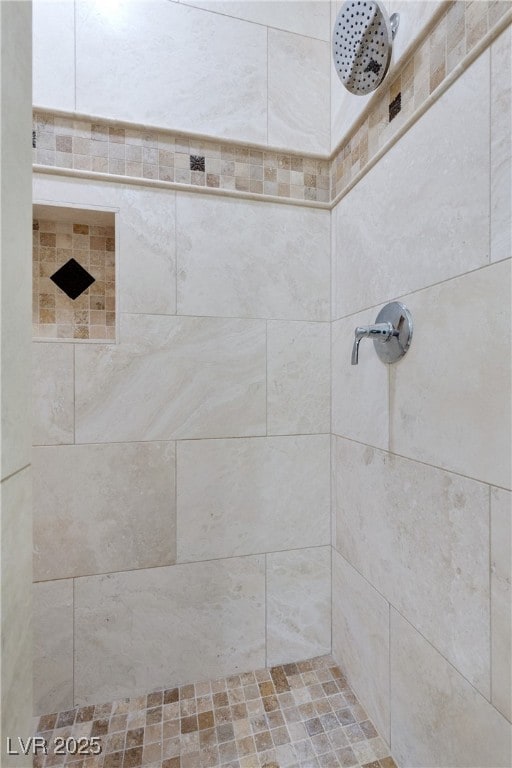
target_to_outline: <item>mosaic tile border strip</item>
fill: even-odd
[[[193,188],[247,193],[304,201],[329,202],[330,160],[193,138],[189,136],[98,120],[98,122],[45,112],[34,111],[35,147],[33,151],[34,163],[59,169],[71,169],[131,178],[189,185]]]
[[[383,768],[397,768],[387,746],[376,730],[331,655],[300,662],[262,669],[225,678],[156,691],[137,697],[103,704],[78,707],[67,711],[40,716],[36,725],[37,734],[48,744],[48,755],[41,750],[34,760],[34,768],[69,766],[73,768],[213,768]],[[56,754],[55,745],[68,744],[74,749],[77,742],[101,751],[99,755]]]
[[[450,2],[407,60],[394,72],[377,99],[370,102],[350,133],[330,156],[321,158],[225,142],[206,140],[173,132],[80,116],[35,109],[32,141],[35,170],[54,169],[64,174],[151,184],[250,197],[328,208],[333,206],[449,86],[512,20],[511,0],[455,0]]]
[[[372,160],[392,145],[392,140],[413,124],[415,115],[421,114],[420,110],[444,91],[446,86],[458,69],[462,72],[474,58],[473,54],[489,34],[505,26],[505,16],[511,21],[511,3],[507,0],[473,0],[469,2],[451,2],[422,41],[418,43],[414,52],[394,74],[387,87],[376,101],[372,101],[355,126],[353,131],[334,153],[331,163],[331,202],[336,202],[371,165]]]

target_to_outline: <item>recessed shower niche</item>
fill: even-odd
[[[107,211],[40,204],[34,204],[33,209],[33,334],[35,339],[56,339],[64,341],[116,341],[116,260],[115,213]]]

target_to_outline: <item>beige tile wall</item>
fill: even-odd
[[[0,719],[0,763],[7,768],[26,766],[26,757],[7,756],[7,738],[19,736],[26,741],[31,734],[32,664],[32,604],[31,591],[32,563],[30,417],[30,370],[31,234],[31,160],[26,145],[19,137],[29,136],[31,117],[31,3],[2,3],[0,9],[0,151],[2,167],[0,177],[0,359],[1,381],[0,416],[0,650],[1,654]]]
[[[510,628],[512,621],[509,596],[510,556],[505,543],[510,518],[511,254],[509,244],[510,210],[505,214],[505,177],[510,187],[510,93],[507,67],[510,57],[510,26],[338,204],[333,212],[333,432],[333,516],[334,520],[333,649],[364,705],[390,741],[398,765],[503,766],[510,765],[510,683]],[[411,349],[402,361],[386,369],[367,342],[361,342],[359,366],[349,366],[354,326],[373,322],[383,303],[399,298],[411,309],[415,327]],[[479,13],[483,29],[486,11],[467,3],[465,15]],[[360,212],[368,211],[364,226],[360,226]]]
[[[484,401],[482,385],[472,365],[472,345],[485,313],[485,330],[500,339],[508,324],[502,312],[488,314],[486,304],[493,285],[506,292],[501,262],[510,257],[503,225],[506,221],[508,145],[503,139],[510,109],[504,66],[509,60],[510,33],[506,31],[332,211],[333,422],[335,484],[343,477],[338,456],[354,469],[334,501],[333,648],[384,737],[397,740],[397,756],[406,764],[419,759],[416,745],[402,735],[417,732],[428,761],[454,760],[444,733],[438,744],[428,738],[421,720],[429,723],[429,733],[437,730],[430,702],[441,690],[435,672],[448,664],[470,724],[480,711],[484,725],[483,765],[502,765],[504,715],[511,717],[500,671],[507,669],[506,566],[496,541],[489,546],[489,506],[480,513],[480,498],[490,486],[509,484],[502,466],[493,467],[492,425],[473,418],[494,396],[499,409],[507,372],[493,345],[481,347],[489,370]],[[261,540],[261,521],[276,498],[287,515],[302,492],[295,470],[298,443],[308,468],[321,461],[326,419],[330,418],[321,371],[328,368],[329,273],[323,257],[329,252],[329,212],[304,210],[296,217],[288,207],[116,183],[38,175],[35,189],[40,198],[119,207],[120,226],[126,233],[120,250],[121,342],[112,350],[79,347],[61,388],[51,384],[66,412],[52,419],[43,407],[40,430],[47,430],[49,447],[69,440],[71,423],[81,446],[118,441],[177,441],[177,549],[195,561],[127,572],[76,576],[75,613],[75,697],[81,701],[109,698],[126,690],[126,670],[115,656],[115,642],[126,643],[127,658],[135,659],[142,642],[139,629],[127,640],[125,614],[117,615],[112,642],[104,629],[119,590],[128,594],[135,627],[157,627],[157,638],[169,630],[161,608],[171,602],[180,607],[185,583],[198,617],[207,617],[198,585],[213,573],[212,588],[223,616],[247,621],[252,633],[235,637],[242,664],[287,652],[292,656],[325,641],[323,549],[289,541],[291,526],[275,531],[274,544]],[[298,29],[268,30],[275,44],[268,55],[287,64],[271,81],[286,92],[291,110],[285,115],[269,88],[268,115],[276,140],[299,152],[324,152],[324,157],[265,154],[261,115],[250,124],[250,135],[239,118],[248,105],[238,102],[228,130],[189,109],[190,121],[175,127],[260,144],[261,148],[223,146],[104,122],[95,133],[91,122],[40,115],[35,162],[78,170],[137,175],[148,182],[179,183],[310,201],[329,200],[348,186],[507,10],[499,3],[464,4],[464,38],[459,39],[461,3],[449,10],[331,165],[331,193],[317,195],[327,177],[325,148],[315,149],[310,140],[314,129],[323,138],[323,106],[314,117],[310,106],[316,103],[313,84],[323,82],[323,69],[308,73],[306,104],[299,105],[308,118],[299,141],[289,35]],[[347,366],[353,326],[373,320],[381,303],[404,294],[422,322],[408,357],[391,374],[376,361],[370,346],[362,347],[358,369]],[[141,101],[141,114],[101,106],[104,96],[85,52],[78,61],[79,108],[109,118],[165,124]],[[381,533],[377,546],[370,526],[365,554],[344,545],[344,531],[364,530],[364,509],[347,508],[343,488],[362,483],[364,475],[382,504],[377,511]],[[412,686],[425,692],[425,702],[390,697],[404,625],[411,626],[418,659],[429,648],[426,664],[411,665]],[[436,569],[426,555],[422,572],[414,571],[435,509],[442,557]],[[194,514],[199,528],[211,515],[217,530],[208,540],[216,571],[193,549],[197,529],[187,526]],[[390,483],[389,458],[401,439],[403,467],[411,466],[416,482],[407,486]],[[131,683],[133,691],[177,665],[168,648],[147,673],[137,669]],[[112,678],[97,680],[91,674],[90,642],[112,659]],[[482,573],[485,550],[474,544],[479,533],[496,561],[496,576],[486,592]],[[197,678],[197,666],[213,675],[212,659],[206,651],[203,667],[192,654],[182,673]],[[387,103],[401,88],[404,110],[390,124]],[[176,639],[177,648],[189,648],[202,621]],[[79,20],[80,48],[99,19]],[[242,509],[246,521],[242,537],[233,529],[233,510]],[[192,149],[205,157],[205,172],[190,170]],[[243,28],[252,56],[260,44],[257,31]],[[316,31],[302,47],[325,54]],[[221,472],[218,486],[205,471],[194,475],[198,463]],[[329,524],[322,505],[315,509],[317,530]],[[71,137],[71,154],[57,149],[57,136]],[[444,340],[440,369],[430,339]],[[426,391],[423,381],[437,372],[437,392]],[[65,400],[70,374],[75,381],[76,401]],[[474,527],[467,527],[467,493],[470,488]],[[442,715],[448,720],[457,714],[448,700]],[[405,570],[408,590],[393,589]],[[505,525],[494,501],[495,530]],[[232,606],[231,593],[243,594],[243,606]],[[253,484],[249,500],[242,492],[248,476]],[[496,425],[504,446],[506,419]],[[491,617],[492,635],[477,623]],[[416,376],[397,397],[402,378]],[[291,634],[292,618],[301,615],[299,630]],[[38,378],[51,380],[44,360]],[[447,419],[433,405],[445,401]],[[261,620],[261,604],[267,605],[267,624]],[[464,738],[465,728],[453,731],[456,741]],[[412,506],[408,528],[402,510]],[[447,619],[451,610],[458,618],[452,628]],[[468,312],[468,297],[481,309]],[[486,460],[476,462],[474,444]],[[322,395],[310,406],[312,389]]]
[[[153,687],[228,674],[282,659],[292,661],[330,651],[329,346],[329,212],[257,202],[200,197],[181,192],[44,175],[34,177],[35,200],[118,211],[119,335],[116,343],[74,344],[37,341],[34,355],[35,595],[48,615],[58,615],[59,638],[52,623],[38,620],[36,706],[40,713],[69,705],[141,693]],[[319,399],[308,407],[318,382]]]

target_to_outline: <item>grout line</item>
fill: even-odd
[[[268,319],[265,322],[265,419],[266,417],[265,431],[267,438],[269,435],[268,427],[269,417],[269,398],[268,375]]]
[[[392,694],[391,696],[392,686],[391,661],[392,657],[391,650],[391,612],[392,608],[388,600],[388,687],[389,719],[389,739],[388,743],[390,752],[392,753],[391,743],[392,739]]]
[[[489,540],[488,545],[489,553],[489,570],[488,574],[489,580],[489,679],[489,700],[492,704],[493,698],[493,623],[492,618],[493,614],[492,609],[493,605],[492,596],[492,490],[489,484],[488,491],[488,522]]]
[[[175,257],[175,311],[173,316],[178,316],[178,281],[179,271],[178,226],[178,196],[176,192],[174,194],[174,235]]]
[[[420,293],[456,280],[462,279],[479,272],[493,267],[504,262],[510,261],[512,257],[507,257],[490,263],[486,261],[479,266],[418,288],[412,288],[403,293],[390,298],[384,298],[380,301],[374,304],[368,305],[333,320],[334,323],[354,317],[359,314],[372,310],[377,310],[385,304],[394,301],[402,301],[407,298],[415,296]]]
[[[320,544],[294,547],[286,549],[253,552],[249,553],[234,555],[207,558],[199,560],[190,560],[164,564],[122,569],[113,571],[103,571],[99,573],[91,573],[76,575],[72,575],[34,581],[33,583],[44,583],[60,581],[66,581],[71,579],[92,578],[100,578],[104,576],[152,570],[173,568],[183,566],[199,565],[205,563],[213,563],[231,560],[240,560],[248,558],[256,558],[264,556],[268,554],[282,554],[307,550],[328,548],[331,545],[327,544]]]
[[[31,463],[29,463],[14,471],[2,478],[0,482],[3,483],[11,479],[25,470],[31,467]]]
[[[305,319],[274,317],[265,317],[247,316],[243,317],[232,315],[206,315],[182,313],[129,312],[119,312],[120,316],[144,317],[165,318],[180,318],[203,319],[222,320],[245,321],[249,322],[254,321],[270,321],[286,323],[298,323],[309,324],[313,323],[326,325],[331,323],[331,320]],[[39,343],[55,343],[55,341],[66,343],[72,342],[76,345],[81,345],[85,343],[100,343],[111,345],[113,340],[100,340],[102,339],[90,340],[64,339],[59,337],[54,338],[48,337],[36,337],[32,340]]]
[[[91,441],[79,442],[75,444],[71,443],[65,443],[54,445],[41,444],[32,446],[36,448],[51,449],[74,446],[78,447],[85,446],[102,446],[111,445],[142,444],[151,445],[151,444],[176,442],[176,443],[209,441],[216,440],[251,440],[258,439],[262,440],[292,437],[294,438],[299,437],[307,438],[316,437],[330,437],[329,433],[311,433],[273,434],[269,435],[261,434],[255,434],[244,436],[181,438],[174,437],[148,440],[136,440],[130,439],[114,441],[112,440],[95,442]]]
[[[264,555],[264,598],[265,604],[264,604],[265,636],[265,666],[268,667],[268,611],[267,588],[267,573],[268,567],[267,552]]]
[[[77,107],[77,9],[76,4],[77,0],[74,0],[73,5],[73,11],[74,17],[73,21],[74,41],[74,81],[74,108],[76,113]]]
[[[468,683],[474,691],[485,701],[491,704],[501,716],[506,723],[510,724],[501,712],[495,708],[486,696],[460,671],[423,633],[423,632],[414,625],[397,606],[392,603],[372,582],[341,553],[336,550],[343,559],[366,583],[371,589],[390,605],[391,609],[395,611],[399,616],[411,626],[435,652],[439,656],[455,671],[457,675]]]
[[[490,485],[497,488],[509,491],[510,489],[505,486],[501,486],[494,483],[467,475],[452,469],[440,466],[384,448],[380,446],[371,443],[367,443],[348,436],[335,434],[337,438],[382,452],[410,462],[415,463],[440,471],[460,477],[470,481],[484,485]]]
[[[492,162],[493,158],[492,147],[493,143],[492,139],[493,135],[493,121],[492,119],[493,111],[493,47],[491,44],[489,47],[489,97],[488,102],[489,116],[489,135],[488,158],[488,182],[489,186],[488,221],[488,263],[492,264],[492,232],[493,234],[492,219],[493,212],[492,205],[493,198],[492,189]]]
[[[178,441],[174,441],[174,462],[173,466],[174,470],[174,501],[175,507],[174,511],[175,525],[175,544],[174,551],[175,561],[178,561],[178,555],[179,537],[178,528],[179,524],[178,507]]]
[[[269,29],[267,26],[266,33],[266,107],[267,105],[266,114],[266,143],[268,147],[269,135],[269,123],[270,101],[269,74]],[[264,174],[264,167],[263,172]]]
[[[265,23],[243,18],[210,8],[206,8],[201,5],[195,5],[194,3],[187,0],[173,0],[182,3],[182,6],[190,7],[203,12],[212,13],[222,17],[246,24],[250,24],[259,27],[263,27],[267,29],[273,29],[280,32],[322,42],[328,42],[328,40],[322,37],[307,35],[284,28]]]
[[[73,367],[73,445],[76,445],[76,346],[77,345],[73,344],[73,359],[72,363]]]
[[[295,206],[312,209],[331,210],[331,203],[288,197],[281,197],[264,193],[254,193],[237,190],[226,189],[221,187],[217,188],[167,181],[92,171],[38,164],[32,164],[33,174],[40,174],[60,176],[70,178],[86,179],[96,181],[105,181],[112,183],[174,190],[192,194],[201,194],[249,200],[257,202],[268,202]]]
[[[75,622],[76,624],[75,615],[75,580],[76,579],[72,578],[72,695],[73,707],[76,706],[75,691],[75,656],[76,652],[75,643],[76,629]]]

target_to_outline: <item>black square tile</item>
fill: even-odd
[[[205,172],[205,157],[203,156],[190,155],[190,170],[201,171]]]
[[[51,280],[65,293],[74,300],[84,292],[95,280],[75,259],[72,258],[51,276]]]

